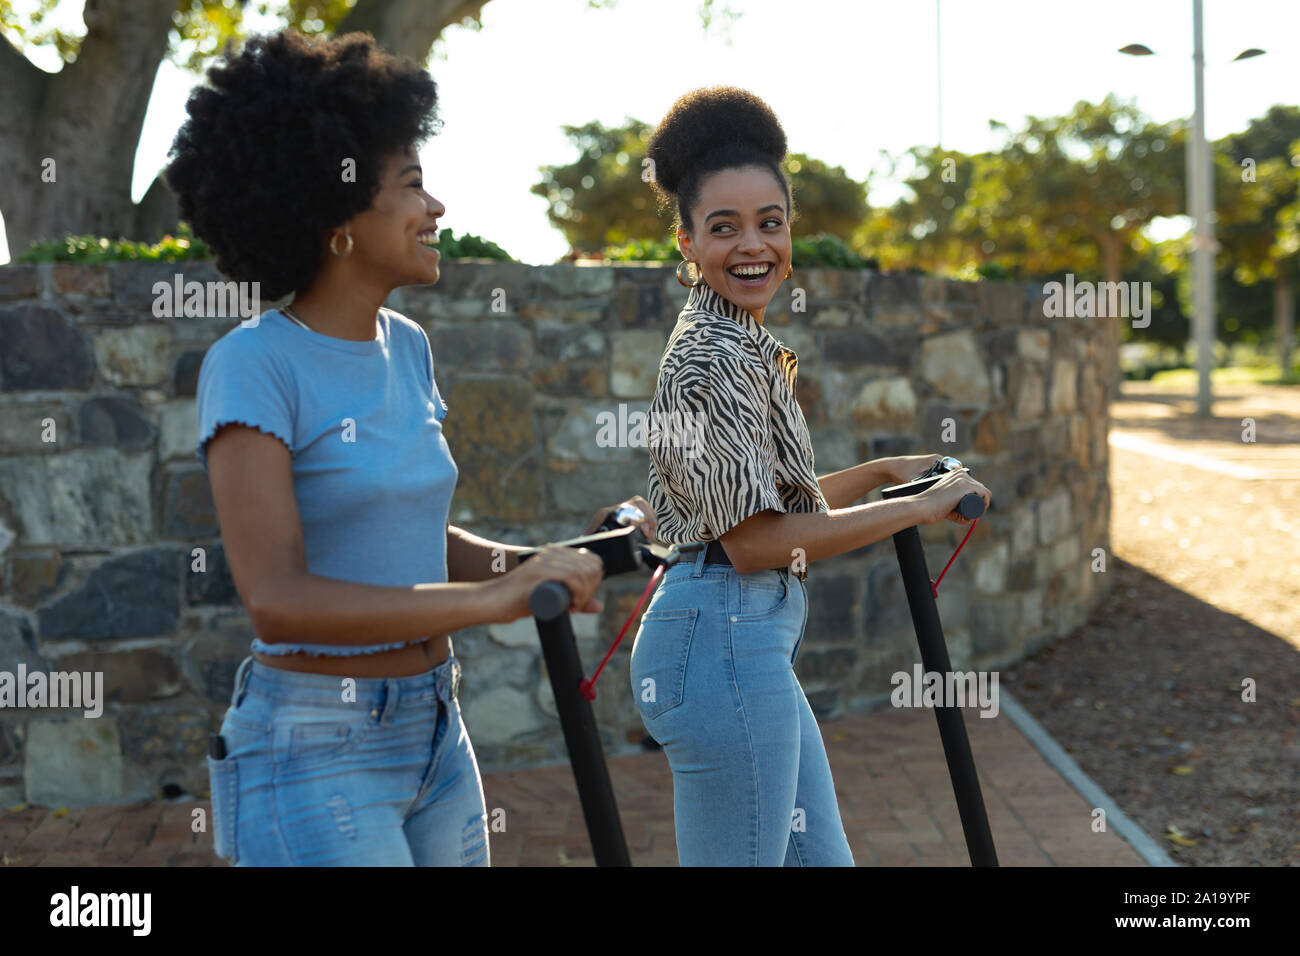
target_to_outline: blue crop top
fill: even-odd
[[[200,369],[197,391],[199,438],[195,453],[207,472],[206,443],[224,422],[253,426],[281,440],[291,452],[294,489],[301,520],[308,573],[374,585],[395,586],[445,582],[447,520],[458,471],[441,428],[447,409],[434,379],[433,357],[427,335],[418,324],[390,309],[379,310],[375,340],[361,342],[323,335],[297,324],[275,309],[231,330],[209,348]],[[252,650],[268,654],[357,655],[404,647],[408,642],[363,645],[267,644],[254,637]]]

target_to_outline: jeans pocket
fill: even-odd
[[[767,570],[739,576],[739,608],[737,612],[737,619],[747,621],[762,620],[780,613],[789,601],[789,583],[786,574],[777,571]]]
[[[239,786],[237,760],[230,758],[218,759],[208,756],[208,764],[210,783],[212,828],[215,854],[220,858],[228,860],[232,865],[238,863],[237,842],[237,825]]]
[[[699,610],[693,607],[646,612],[633,651],[630,670],[637,707],[644,720],[651,721],[683,703],[686,667]]]

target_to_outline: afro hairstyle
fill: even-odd
[[[787,153],[787,138],[774,112],[764,101],[746,90],[726,85],[695,89],[679,97],[653,132],[646,146],[662,208],[676,200],[676,226],[692,230],[691,210],[697,201],[705,178],[718,171],[758,166],[771,172],[783,189],[790,214],[794,215],[789,182],[781,166]]]
[[[219,272],[238,281],[260,281],[263,297],[273,300],[308,287],[321,267],[323,237],[330,230],[370,207],[379,190],[384,160],[422,143],[439,129],[435,80],[415,61],[383,52],[368,33],[350,33],[334,38],[312,38],[288,29],[250,37],[236,53],[230,46],[186,100],[187,117],[170,148],[164,180],[177,199],[180,215],[213,250]],[[344,177],[347,159],[354,161],[354,176]]]

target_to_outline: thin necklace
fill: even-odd
[[[310,327],[305,324],[291,307],[287,305],[281,308],[283,314],[290,318],[300,326],[311,331]]]
[[[279,310],[303,328],[309,331],[314,331],[304,323],[290,305],[285,305]],[[376,317],[377,323],[379,318],[379,314],[377,311]]]

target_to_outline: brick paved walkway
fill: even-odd
[[[970,865],[933,712],[891,708],[821,723],[850,845],[858,865]],[[1005,713],[986,719],[969,709],[964,716],[1001,865],[1125,866],[1145,863],[1115,832],[1093,833],[1090,806],[1048,765]],[[0,857],[5,865],[225,865],[211,854],[209,835],[190,833],[191,811],[208,805],[203,801],[64,810],[29,808],[0,812]],[[504,830],[490,836],[493,866],[593,865],[571,770],[562,765],[483,776],[488,810],[503,809]],[[609,765],[634,865],[676,866],[671,775],[663,753],[610,758]]]

